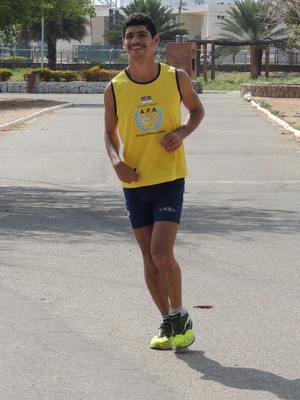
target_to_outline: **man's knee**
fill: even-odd
[[[159,269],[163,272],[167,272],[172,266],[174,262],[173,252],[168,250],[160,249],[153,249],[151,255],[152,253],[152,258],[154,262],[154,263],[157,267]]]

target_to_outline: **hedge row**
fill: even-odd
[[[94,66],[94,67],[82,71],[82,78],[88,82],[89,82],[110,81],[113,77],[117,75],[118,71],[111,71],[104,69],[103,69],[98,66]]]
[[[65,82],[85,80],[85,81],[90,82],[108,81],[112,79],[119,71],[111,71],[98,67],[100,66],[95,66],[88,69],[84,70],[79,73],[74,71],[69,70],[65,71],[53,71],[48,68],[37,68],[29,70],[24,73],[24,80],[26,80],[28,74],[39,74],[40,80],[47,82],[53,81],[58,82]],[[0,81],[8,81],[12,77],[13,73],[10,69],[0,69]]]
[[[10,69],[2,68],[0,68],[0,81],[4,82],[9,80],[12,77],[13,73]]]
[[[39,76],[41,81],[49,82],[51,81],[60,82],[64,81],[68,82],[72,81],[76,81],[80,80],[80,77],[78,73],[74,71],[53,71],[48,68],[37,68],[26,71],[24,74],[24,78],[26,81],[27,75],[36,74],[40,75]]]
[[[6,56],[8,57],[3,57],[1,60],[2,62],[7,63],[22,63],[26,62],[26,57],[18,56]]]

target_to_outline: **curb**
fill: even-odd
[[[293,134],[295,137],[299,138],[300,136],[300,131],[296,129],[289,125],[289,124],[273,114],[268,110],[262,107],[257,103],[253,100],[250,100],[251,105],[260,111],[266,114],[268,117],[269,118],[277,123],[289,132]],[[244,97],[245,100],[249,100],[248,99]]]
[[[65,103],[59,105],[43,109],[34,113],[30,114],[26,116],[9,122],[4,124],[0,125],[0,131],[2,130],[18,124],[23,123],[38,116],[55,111],[59,109],[73,106],[73,103]]]

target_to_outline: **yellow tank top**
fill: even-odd
[[[159,142],[165,135],[181,126],[181,97],[179,89],[176,69],[165,64],[159,64],[159,74],[153,81],[146,83],[138,83],[131,80],[125,70],[118,74],[112,81],[112,87],[118,120],[118,129],[123,145],[123,161],[138,172],[141,178],[138,182],[134,182],[130,184],[122,183],[123,187],[132,188],[172,181],[187,176],[187,171],[184,148],[183,144],[177,151],[169,153],[161,147]]]

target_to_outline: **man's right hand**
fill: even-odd
[[[114,168],[117,175],[120,181],[129,184],[133,182],[137,182],[140,178],[140,177],[136,172],[136,171],[124,163],[125,162],[120,161],[118,164],[114,165]]]

